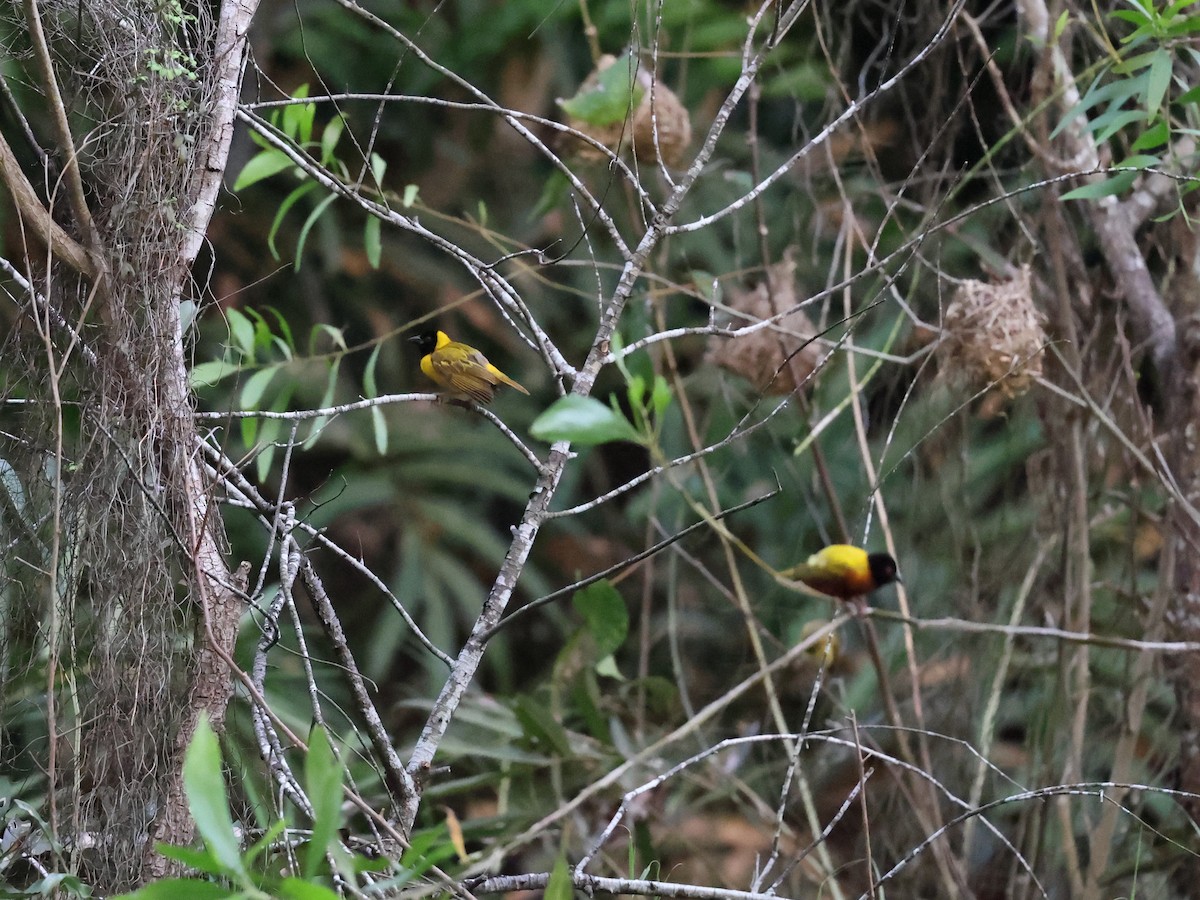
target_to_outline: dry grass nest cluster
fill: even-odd
[[[974,384],[994,386],[1010,398],[1023,394],[1042,371],[1042,354],[1048,339],[1044,329],[1044,317],[1035,307],[1031,294],[1031,278],[1029,266],[1024,266],[1010,279],[995,283],[972,280],[961,283],[943,317],[944,336],[939,351],[942,371],[960,374]]]

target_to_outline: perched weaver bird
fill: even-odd
[[[819,592],[846,601],[859,600],[883,585],[900,581],[895,560],[887,553],[870,553],[853,545],[835,544],[826,547],[808,558],[805,562],[783,570],[779,574],[785,578],[799,581]]]
[[[423,353],[420,363],[421,371],[454,399],[469,399],[482,404],[489,404],[494,397],[497,385],[505,384],[525,394],[530,393],[522,385],[510,378],[489,362],[483,353],[467,344],[454,341],[442,330],[423,333],[409,339]]]

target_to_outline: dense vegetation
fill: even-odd
[[[1200,14],[1189,4],[764,3],[332,3],[32,2],[3,11],[0,243],[0,546],[0,890],[185,896],[475,893],[544,889],[701,898],[1189,896],[1200,794],[1200,559],[1195,204]],[[833,542],[894,555],[903,581],[870,594],[867,614],[779,575]],[[488,407],[437,390],[410,339],[437,328],[477,348],[530,393],[502,387]]]

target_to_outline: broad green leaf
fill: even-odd
[[[1200,84],[1182,93],[1175,101],[1175,104],[1184,105],[1192,104],[1200,102]]]
[[[1169,124],[1165,118],[1160,118],[1158,122],[1153,125],[1137,138],[1131,146],[1133,152],[1164,146],[1170,138]]]
[[[622,646],[628,634],[629,616],[624,600],[608,580],[600,580],[574,593],[572,602],[576,609],[583,615],[588,629],[594,639],[599,657],[608,656]]]
[[[323,165],[329,165],[333,160],[336,147],[344,131],[345,121],[342,116],[336,115],[324,127],[321,138],[321,157]]]
[[[604,126],[622,121],[641,101],[644,90],[636,80],[636,62],[627,53],[598,74],[595,85],[583,88],[572,97],[559,104],[568,115],[594,126]]]
[[[1129,189],[1137,178],[1137,172],[1121,172],[1105,180],[1088,184],[1068,192],[1062,195],[1061,200],[1092,200],[1107,196],[1119,194]]]
[[[206,716],[202,716],[188,748],[183,767],[183,778],[190,811],[199,832],[209,850],[226,871],[245,880],[246,874],[243,866],[237,839],[234,832],[226,787],[222,776],[220,751],[217,738],[210,725]]]
[[[274,890],[274,895],[283,900],[340,900],[341,895],[322,885],[294,877],[288,877],[279,883]]]
[[[280,366],[270,366],[256,372],[246,381],[239,395],[239,402],[241,410],[259,410],[261,400],[268,386],[280,369]]]
[[[196,849],[187,847],[157,843],[155,848],[164,857],[180,862],[197,872],[221,876],[226,874],[222,864],[206,849]]]
[[[310,733],[308,752],[305,762],[305,787],[314,811],[311,837],[306,848],[303,870],[304,878],[311,878],[319,872],[324,862],[327,848],[334,839],[341,822],[342,778],[342,768],[334,754],[325,730],[317,725]]]
[[[202,363],[192,367],[189,373],[189,384],[192,389],[214,385],[230,375],[239,371],[239,367],[225,360],[219,360]]]
[[[296,164],[284,152],[273,147],[262,151],[251,157],[236,178],[233,187],[235,193],[291,167]]]
[[[381,221],[378,217],[371,215],[366,220],[364,228],[364,249],[369,263],[373,269],[379,269],[382,251],[381,238]]]
[[[248,360],[252,361],[255,357],[254,326],[246,316],[235,308],[227,308],[226,317],[229,328],[231,344]]]
[[[213,898],[234,898],[242,895],[241,891],[231,889],[215,883],[191,879],[173,878],[153,882],[132,893],[113,896],[112,900],[213,900]]]
[[[409,208],[418,200],[419,187],[415,184],[408,184],[405,187],[402,197],[402,204],[405,208]]]
[[[619,441],[642,442],[642,437],[625,418],[594,398],[569,395],[558,400],[540,415],[530,426],[530,433],[538,439],[552,443],[565,440],[587,446]]]

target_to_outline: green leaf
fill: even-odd
[[[377,186],[382,188],[384,177],[387,167],[387,161],[377,153],[371,153],[370,158],[370,167]]]
[[[628,613],[624,600],[608,580],[600,580],[574,593],[572,600],[573,605],[584,617],[587,628],[594,639],[599,657],[606,657],[621,647],[627,637],[629,621]]]
[[[516,698],[514,705],[514,712],[526,735],[544,743],[558,755],[568,758],[571,754],[570,744],[566,731],[546,706],[528,695],[523,695]]]
[[[655,376],[651,402],[656,416],[661,416],[669,406],[673,398],[672,392],[668,382],[664,377],[660,375]]]
[[[337,385],[338,374],[340,369],[341,356],[333,360],[329,368],[325,390],[318,405],[318,408],[326,408],[332,406]],[[310,449],[315,443],[330,417],[322,415],[312,421],[309,434],[305,439],[302,446],[305,450]]]
[[[1168,122],[1162,117],[1159,121],[1140,135],[1130,147],[1133,152],[1164,146],[1170,138],[1170,132]]]
[[[274,895],[284,900],[340,900],[341,895],[322,885],[293,877],[288,877],[279,883],[274,890]]]
[[[558,400],[540,415],[530,426],[530,433],[535,437],[546,442],[569,441],[587,446],[617,441],[643,442],[642,437],[625,418],[594,398],[569,395]]]
[[[342,116],[338,115],[332,118],[323,129],[321,139],[321,154],[322,164],[328,166],[333,160],[336,147],[345,129],[345,121]]]
[[[364,248],[368,261],[372,268],[377,270],[380,266],[382,249],[381,240],[381,220],[377,217],[372,215],[367,217],[364,228]]]
[[[192,389],[214,385],[230,375],[240,371],[239,367],[225,360],[219,360],[202,363],[192,367],[189,373],[189,384]]]
[[[574,890],[569,869],[565,857],[560,855],[552,871],[543,895],[544,900],[573,900]]]
[[[270,383],[279,372],[280,366],[269,366],[253,374],[245,383],[240,393],[239,405],[242,410],[259,410],[262,397]]]
[[[1063,194],[1061,200],[1090,200],[1121,193],[1129,189],[1137,178],[1137,172],[1121,172],[1105,180],[1088,184]]]
[[[268,246],[274,259],[278,260],[281,258],[275,243],[278,232],[286,215],[293,205],[306,195],[319,188],[319,184],[315,181],[306,181],[291,191],[287,197],[282,201],[278,210],[277,210],[268,234]]]
[[[282,151],[272,147],[257,154],[249,159],[235,180],[233,187],[235,193],[291,167],[295,165],[289,156]]]
[[[1180,105],[1185,105],[1194,104],[1200,101],[1200,84],[1186,91],[1177,98],[1174,102]]]
[[[165,858],[177,861],[198,872],[219,876],[226,874],[224,868],[208,849],[197,849],[181,846],[156,843],[156,850]]]
[[[1070,19],[1070,10],[1064,9],[1057,19],[1053,33],[1053,42],[1057,43],[1060,39]]]
[[[232,898],[243,895],[241,891],[234,890],[215,883],[190,879],[174,878],[153,882],[130,894],[114,895],[112,900],[184,900],[212,900],[212,898]]]
[[[316,107],[314,103],[292,103],[283,108],[280,127],[291,138],[301,144],[305,144],[310,140]],[[292,95],[294,99],[302,99],[309,96],[309,84],[301,84]]]
[[[184,784],[189,803],[189,809],[199,832],[209,850],[226,871],[244,880],[246,876],[229,809],[228,796],[221,769],[221,756],[217,739],[206,716],[202,716],[187,751],[183,767]]]
[[[561,106],[569,116],[595,126],[605,126],[624,120],[641,101],[644,90],[636,80],[636,62],[627,53],[597,75],[595,85],[582,88],[571,98],[559,102]]]
[[[326,852],[338,831],[341,818],[340,810],[342,797],[342,768],[334,754],[325,730],[317,725],[310,733],[308,752],[305,762],[305,786],[314,812],[311,837],[306,848],[303,870],[304,878],[311,878],[319,872],[324,863]]]
[[[1151,118],[1158,116],[1162,109],[1164,100],[1171,81],[1173,61],[1172,53],[1165,48],[1160,48],[1154,52],[1150,68],[1146,96],[1146,108]]]
[[[405,208],[409,208],[418,200],[419,186],[415,184],[409,184],[405,186],[402,198],[402,204]]]
[[[246,359],[252,361],[255,357],[255,345],[254,341],[255,331],[254,326],[246,316],[238,310],[229,307],[226,311],[226,317],[229,328],[231,345],[237,349]]]
[[[377,405],[370,407],[370,412],[374,439],[377,452],[381,457],[386,455],[388,447],[388,434],[385,419],[381,407]]]
[[[329,205],[336,199],[336,195],[331,193],[317,204],[306,220],[301,230],[297,243],[294,271],[300,272],[303,250],[309,233]]]

